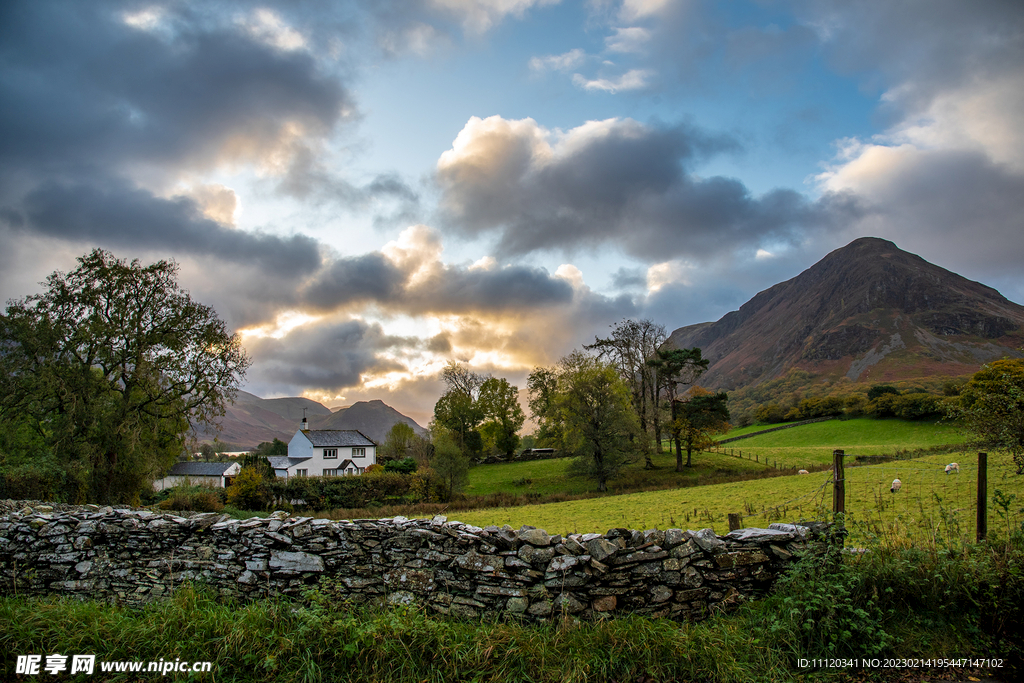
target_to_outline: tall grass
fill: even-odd
[[[137,609],[64,599],[0,598],[0,642],[4,676],[11,676],[17,654],[95,654],[100,661],[210,660],[215,674],[196,678],[221,681],[411,681],[579,682],[588,681],[761,681],[840,680],[857,671],[801,669],[798,660],[831,657],[1004,658],[1006,667],[996,672],[1003,681],[1019,679],[1024,638],[1024,534],[1018,531],[1006,543],[914,546],[903,538],[878,539],[868,552],[851,555],[833,549],[806,555],[767,599],[750,602],[731,614],[718,614],[699,624],[683,624],[631,616],[592,623],[561,617],[540,625],[487,619],[463,621],[431,615],[416,607],[352,606],[314,588],[303,601],[266,600],[244,603],[218,599],[214,590],[185,584],[168,600]],[[112,675],[108,680],[136,680],[130,674]],[[891,671],[892,680],[903,680],[903,671]],[[978,672],[958,668],[961,678]],[[866,671],[878,681],[879,671]]]

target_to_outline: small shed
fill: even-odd
[[[240,472],[240,466],[238,462],[225,463],[213,462],[177,462],[171,469],[165,477],[154,482],[154,490],[158,491],[178,485],[198,485],[219,488],[226,488]]]

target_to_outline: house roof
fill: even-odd
[[[226,470],[232,467],[235,463],[201,462],[177,462],[168,473],[168,476],[223,476]]]
[[[308,456],[304,458],[284,456],[267,456],[267,459],[274,469],[286,469],[310,459]]]
[[[309,430],[300,432],[311,442],[314,447],[359,447],[376,446],[376,443],[357,430]]]

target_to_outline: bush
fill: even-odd
[[[389,460],[384,465],[384,470],[388,472],[396,472],[406,474],[410,474],[416,471],[417,467],[416,461],[410,457],[406,457],[398,460]]]
[[[205,512],[221,512],[224,508],[225,490],[194,486],[181,486],[163,490],[161,493],[166,494],[161,501],[157,504],[160,509],[165,510]]]
[[[405,502],[411,491],[412,475],[376,470],[359,476],[329,477],[293,477],[273,480],[266,485],[270,500],[287,502],[300,501],[297,506],[319,511],[340,508],[363,508]]]
[[[234,507],[246,510],[263,510],[271,503],[272,499],[271,491],[260,472],[254,468],[246,467],[240,471],[227,491],[227,503]]]

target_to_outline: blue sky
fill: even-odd
[[[425,423],[440,391],[436,372],[450,358],[521,384],[531,367],[550,363],[627,317],[650,317],[668,330],[718,317],[860,236],[875,235],[1024,302],[1021,268],[1024,198],[1024,12],[1019,2],[857,2],[646,0],[428,0],[252,2],[15,0],[0,7],[0,288],[4,300],[31,294],[50,271],[72,269],[77,257],[98,246],[125,258],[176,260],[183,285],[240,331],[254,360],[246,389],[264,396],[307,395],[334,406],[379,397]]]

